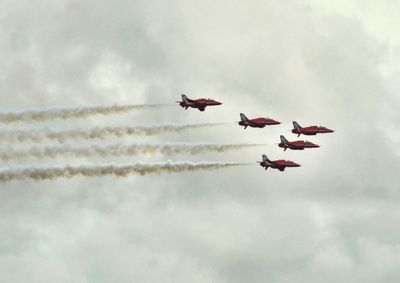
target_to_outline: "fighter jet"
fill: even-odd
[[[240,115],[241,121],[237,123],[241,126],[245,126],[244,127],[245,130],[249,125],[249,127],[258,128],[263,128],[268,125],[276,125],[281,123],[279,122],[269,118],[261,118],[249,119],[242,113],[240,113]]]
[[[187,96],[183,94],[182,95],[182,101],[177,101],[178,104],[186,110],[190,107],[199,109],[200,111],[204,111],[207,106],[213,106],[220,105],[223,103],[210,99],[208,99],[202,98],[194,100],[187,98]]]
[[[259,165],[265,168],[266,171],[269,167],[270,167],[274,169],[277,169],[281,171],[284,171],[286,167],[300,167],[301,165],[296,163],[292,161],[286,160],[277,160],[273,161],[269,160],[265,154],[263,154],[262,157],[262,161],[257,163],[261,164]]]
[[[289,142],[282,134],[280,137],[281,142],[279,143],[279,147],[284,148],[284,150],[285,152],[288,148],[294,150],[303,150],[306,148],[317,148],[320,146],[318,145],[308,141],[301,141],[303,140],[293,141]]]
[[[319,126],[314,126],[302,127],[295,121],[293,121],[293,123],[294,129],[292,129],[292,133],[297,134],[299,138],[300,134],[307,135],[315,135],[319,133],[330,133],[334,132],[334,131],[325,127]]]

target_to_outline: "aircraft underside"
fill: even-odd
[[[266,125],[261,125],[255,124],[257,125],[251,125],[251,127],[262,128],[266,127],[264,126]]]

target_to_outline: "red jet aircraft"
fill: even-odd
[[[294,150],[303,150],[306,148],[317,148],[320,146],[318,145],[308,141],[301,141],[303,140],[293,141],[289,142],[282,134],[280,137],[281,142],[279,143],[279,147],[284,148],[284,150],[285,152],[288,148]]]
[[[296,163],[292,161],[286,160],[277,160],[273,161],[269,160],[265,154],[263,154],[262,157],[263,161],[257,163],[260,163],[260,166],[264,167],[266,171],[269,167],[270,167],[274,169],[277,169],[281,171],[284,171],[286,167],[300,167],[301,165]]]
[[[249,127],[258,128],[263,128],[268,125],[276,125],[281,123],[279,122],[269,118],[261,118],[249,119],[242,113],[240,113],[240,116],[241,120],[238,124],[241,126],[245,126],[244,127],[245,130],[249,125]]]
[[[294,129],[292,129],[292,133],[297,134],[299,138],[300,134],[307,135],[315,135],[319,133],[330,133],[334,132],[334,131],[325,127],[320,126],[316,126],[302,127],[295,121],[293,121],[293,123]]]
[[[220,105],[223,103],[210,99],[208,99],[202,98],[194,100],[187,98],[187,96],[183,94],[182,95],[182,101],[177,101],[178,104],[186,110],[190,107],[199,109],[200,111],[204,111],[207,106],[213,106]]]

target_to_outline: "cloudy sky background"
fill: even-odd
[[[0,278],[5,282],[366,282],[398,282],[400,257],[399,201],[400,135],[399,131],[400,81],[400,4],[396,1],[251,1],[154,1],[52,0],[20,1],[2,0],[0,4],[0,47],[2,66],[0,73],[1,111],[62,107],[107,106],[115,104],[174,103],[183,91],[190,97],[212,97],[225,103],[220,107],[208,108],[204,113],[194,110],[185,111],[173,106],[104,117],[97,116],[82,120],[21,123],[1,126],[1,130],[20,129],[86,129],[105,126],[140,126],[177,123],[227,122],[225,126],[152,137],[111,138],[104,141],[69,141],[68,145],[158,142],[268,143],[265,147],[248,149],[222,154],[184,155],[169,157],[161,155],[145,155],[132,158],[101,158],[81,159],[66,157],[56,159],[3,162],[2,167],[96,164],[190,160],[256,162],[264,152],[272,159],[286,158],[302,164],[302,168],[291,168],[284,172],[265,171],[255,165],[217,171],[143,176],[59,179],[55,181],[36,182],[31,180],[0,184]],[[302,125],[320,124],[335,129],[336,133],[309,138],[322,148],[302,152],[282,151],[275,144],[283,132],[289,140],[296,137],[288,132],[294,119]],[[243,129],[234,124],[242,111],[250,117],[267,116],[282,121],[283,125],[262,129]],[[32,143],[10,144],[2,141],[1,150],[29,148]],[[47,141],[42,146],[55,144]]]

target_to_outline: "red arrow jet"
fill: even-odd
[[[307,135],[315,135],[319,133],[330,133],[334,132],[334,131],[325,127],[320,126],[316,126],[302,127],[295,121],[293,121],[293,123],[294,129],[292,129],[292,133],[297,134],[299,138],[300,134]]]
[[[293,141],[289,142],[282,134],[280,137],[281,142],[279,143],[279,147],[284,148],[284,150],[285,152],[288,148],[294,150],[303,150],[306,148],[317,148],[320,146],[318,145],[308,141],[301,141],[303,140]]]
[[[178,104],[186,110],[190,107],[199,109],[200,111],[204,111],[207,106],[213,106],[220,105],[223,103],[210,99],[208,99],[202,98],[194,100],[187,98],[187,96],[183,94],[182,95],[182,101],[177,101]]]
[[[257,163],[260,163],[260,166],[264,167],[266,171],[269,167],[270,167],[274,169],[277,169],[281,171],[284,171],[286,167],[300,167],[301,165],[296,163],[292,161],[286,160],[277,160],[273,161],[269,160],[265,154],[263,154],[262,157],[263,161]]]
[[[249,119],[242,113],[240,113],[240,116],[241,120],[238,124],[241,126],[245,126],[244,127],[245,130],[249,125],[249,127],[258,128],[263,128],[268,125],[276,125],[281,123],[279,122],[269,118],[261,118]]]

